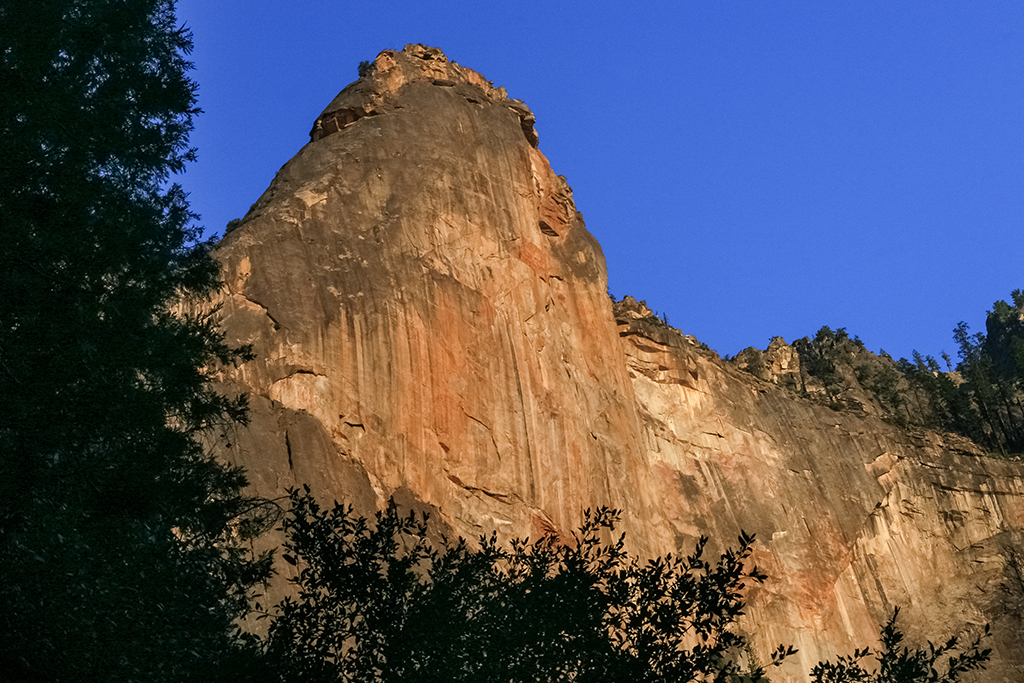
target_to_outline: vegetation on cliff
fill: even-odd
[[[747,348],[732,361],[751,374],[837,408],[880,414],[898,424],[947,431],[965,436],[989,451],[1006,455],[1024,453],[1024,407],[1021,402],[1024,391],[1024,290],[1014,290],[1011,305],[1003,300],[996,301],[988,314],[985,333],[971,333],[966,323],[960,322],[953,335],[958,348],[959,361],[954,367],[952,358],[943,353],[941,363],[932,356],[913,352],[911,360],[903,358],[896,361],[883,351],[876,355],[867,350],[857,337],[851,338],[844,328],[823,327],[812,337],[797,339],[790,347],[780,338],[773,339],[767,349]]]

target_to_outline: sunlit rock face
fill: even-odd
[[[317,120],[309,143],[288,163],[238,227],[227,234],[218,252],[225,267],[224,325],[233,341],[253,343],[257,358],[231,377],[253,395],[255,430],[269,433],[243,460],[255,481],[269,490],[300,480],[329,495],[354,494],[377,504],[401,488],[432,507],[460,533],[535,534],[546,529],[572,529],[586,506],[615,505],[646,524],[656,506],[645,498],[647,469],[632,391],[608,297],[603,254],[574,207],[571,191],[533,144],[536,139],[529,110],[473,72],[451,63],[438,50],[414,46],[378,56],[370,75],[347,87]],[[664,546],[658,532],[627,522],[638,543],[649,552]]]
[[[796,681],[817,662],[874,642],[879,624],[899,605],[908,636],[937,640],[979,624],[993,623],[995,662],[977,681],[1024,681],[1022,552],[1024,545],[1024,467],[1021,463],[985,458],[972,442],[950,435],[905,431],[877,418],[836,411],[736,369],[658,320],[647,308],[628,298],[615,306],[644,436],[645,453],[665,521],[677,535],[705,534],[720,541],[735,538],[740,529],[755,533],[762,543],[755,561],[772,578],[751,593],[750,619],[744,625],[756,634],[762,659],[772,643],[792,643],[802,650],[786,672]]]
[[[836,412],[723,363],[717,355],[652,317],[646,307],[628,298],[614,307],[608,297],[604,257],[573,203],[571,190],[539,151],[534,118],[525,105],[431,47],[410,46],[379,54],[366,76],[344,89],[314,123],[310,142],[292,159],[217,251],[226,273],[221,312],[229,341],[252,344],[257,358],[224,374],[225,390],[250,393],[251,425],[225,432],[218,451],[247,468],[255,490],[269,497],[304,482],[326,500],[341,499],[367,514],[393,496],[408,507],[430,510],[444,531],[470,536],[497,531],[503,538],[572,530],[588,507],[610,505],[624,510],[623,528],[634,551],[646,556],[689,549],[701,533],[720,551],[744,529],[759,538],[757,562],[772,578],[752,591],[747,621],[762,659],[781,641],[802,649],[779,680],[804,680],[813,662],[874,642],[878,624],[899,604],[908,635],[937,638],[993,620],[997,660],[981,681],[1024,681],[1022,554],[1024,550],[1024,466],[983,457],[972,443],[902,430],[876,418]]]

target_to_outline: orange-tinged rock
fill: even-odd
[[[660,322],[645,307],[628,298],[615,306],[644,432],[649,463],[661,471],[654,496],[665,502],[664,522],[680,537],[703,533],[722,544],[742,530],[756,533],[762,545],[754,558],[771,579],[751,592],[747,628],[756,634],[759,655],[765,661],[774,643],[793,643],[801,652],[785,669],[786,680],[801,680],[815,663],[875,642],[878,625],[899,605],[906,633],[919,644],[960,633],[969,626],[993,622],[993,664],[978,681],[1015,681],[1024,673],[1022,621],[1024,586],[1019,579],[1024,507],[1024,467],[1021,463],[984,457],[976,446],[963,439],[926,432],[910,433],[876,418],[835,411],[731,367]]]
[[[927,433],[909,433],[875,418],[835,412],[730,367],[629,299],[612,309],[601,248],[585,228],[568,186],[538,150],[533,116],[525,105],[432,48],[410,46],[378,55],[368,76],[345,88],[314,123],[310,143],[282,168],[270,187],[218,249],[227,282],[221,300],[225,332],[234,343],[253,343],[257,358],[224,375],[225,388],[251,395],[252,425],[226,433],[220,452],[247,467],[254,489],[270,497],[302,482],[367,514],[394,494],[404,505],[432,510],[445,530],[471,537],[496,530],[502,537],[571,531],[587,506],[621,507],[632,550],[647,556],[690,549],[699,534],[709,534],[720,551],[743,529],[758,534],[757,561],[772,578],[751,591],[748,619],[762,660],[781,641],[802,648],[783,676],[802,681],[814,662],[873,642],[892,606],[902,606],[908,634],[939,638],[972,624],[995,620],[995,660],[986,680],[1024,680],[1020,559],[1024,546],[1024,466],[983,457],[972,445]]]
[[[509,102],[479,75],[451,63],[437,51],[412,45],[401,52],[382,52],[371,75],[346,88],[314,125],[313,141],[281,170],[269,189],[218,248],[227,278],[223,311],[225,328],[233,340],[253,343],[258,357],[229,379],[270,402],[253,410],[294,411],[310,416],[322,432],[316,456],[291,457],[319,463],[305,480],[329,496],[332,463],[343,461],[366,472],[366,483],[378,502],[404,486],[467,535],[495,529],[507,535],[534,528],[537,520],[559,529],[572,529],[586,506],[613,505],[630,511],[630,518],[646,519],[646,470],[628,374],[621,359],[600,247],[586,229],[564,180],[556,176],[523,127],[525,106]],[[240,458],[258,479],[293,481],[279,472],[281,460],[252,450]],[[644,529],[629,521],[638,544],[653,552]],[[337,112],[363,112],[346,124]]]

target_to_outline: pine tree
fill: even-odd
[[[245,591],[266,569],[265,563],[250,561],[237,541],[248,533],[260,507],[239,495],[244,475],[211,459],[201,446],[202,431],[221,421],[244,419],[245,405],[216,395],[209,383],[211,369],[245,354],[225,344],[209,314],[180,314],[181,305],[205,299],[218,285],[218,269],[200,235],[182,189],[168,180],[196,156],[186,143],[196,109],[196,86],[188,77],[191,35],[175,21],[174,0],[38,0],[0,3],[0,224],[0,572],[0,669],[12,680],[175,680],[216,678],[213,661],[230,658],[232,621],[246,609]]]

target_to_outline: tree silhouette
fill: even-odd
[[[642,562],[624,550],[624,536],[615,534],[618,512],[605,508],[587,511],[582,526],[567,539],[551,533],[535,540],[516,539],[503,549],[493,535],[481,538],[475,550],[463,539],[429,542],[427,515],[401,514],[393,501],[370,522],[340,503],[321,509],[308,489],[291,491],[291,508],[284,521],[286,561],[296,567],[295,594],[277,605],[264,649],[266,666],[275,680],[289,682],[594,681],[768,683],[767,670],[753,661],[748,640],[734,628],[744,609],[743,588],[767,578],[749,563],[754,537],[740,533],[737,546],[712,561],[704,558],[707,539],[702,537],[688,556],[667,555]],[[959,652],[957,637],[925,650],[902,647],[903,635],[896,626],[897,610],[883,628],[874,671],[860,665],[869,649],[817,665],[811,673],[817,683],[955,683],[966,672],[984,668],[991,651],[979,647],[988,630]],[[780,645],[772,655],[769,670],[797,651]]]
[[[260,508],[238,494],[243,475],[208,458],[201,444],[203,430],[224,420],[243,419],[245,405],[215,394],[209,382],[213,368],[243,355],[225,345],[210,315],[175,312],[175,305],[202,300],[218,287],[218,266],[211,258],[181,188],[167,181],[195,156],[186,143],[196,109],[195,84],[187,77],[191,35],[176,23],[173,0],[40,0],[0,3],[0,77],[5,87],[0,102],[0,297],[0,611],[0,669],[8,680],[193,680],[215,678],[218,664],[230,658],[232,620],[245,609],[245,590],[267,568],[250,563],[238,542],[250,531]]]
[[[875,667],[870,671],[862,666],[860,661],[870,655],[870,650],[866,648],[857,651],[852,655],[838,658],[836,663],[820,662],[811,672],[813,683],[955,683],[963,678],[964,674],[984,668],[992,650],[981,648],[981,641],[989,635],[989,627],[985,627],[984,632],[960,651],[956,651],[959,639],[951,636],[944,644],[936,646],[929,642],[927,650],[913,649],[902,645],[904,636],[896,626],[899,610],[895,608],[893,615],[883,627],[880,638],[882,648],[875,651]],[[942,660],[946,659],[944,668]]]
[[[288,537],[283,558],[297,567],[296,597],[283,600],[269,630],[267,656],[285,681],[686,681],[745,674],[760,681],[764,670],[740,671],[744,638],[732,630],[744,607],[743,588],[766,577],[748,563],[754,537],[741,534],[737,547],[711,562],[704,558],[706,537],[686,556],[667,555],[644,563],[626,553],[622,536],[613,535],[618,512],[605,508],[587,512],[582,526],[568,539],[549,534],[537,540],[514,540],[506,550],[492,536],[479,539],[479,549],[471,550],[463,538],[434,546],[427,541],[427,517],[400,514],[393,502],[370,523],[341,504],[322,510],[307,489],[291,492],[291,510],[283,525]],[[787,655],[781,647],[774,662]]]

